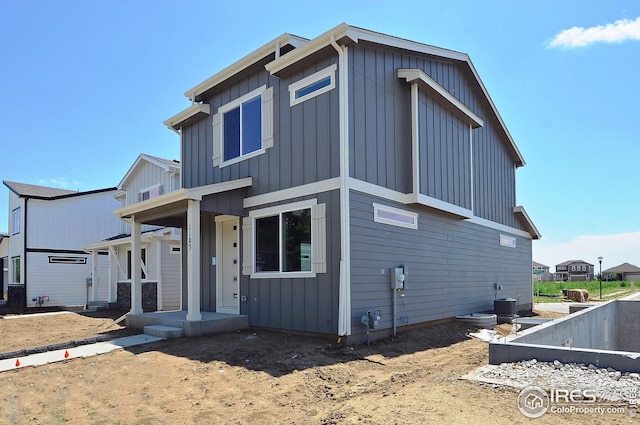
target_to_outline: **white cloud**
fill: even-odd
[[[599,42],[608,43],[621,42],[627,40],[640,40],[640,16],[634,20],[622,19],[609,24],[596,26],[588,28],[578,27],[574,27],[564,30],[559,33],[549,42],[548,47],[562,47],[571,48],[582,47]]]
[[[70,182],[67,178],[61,177],[63,178],[55,178],[48,180],[44,179],[40,179],[38,182],[40,185],[60,188],[72,190],[78,190],[81,186],[81,182],[74,180]]]
[[[595,265],[596,274],[599,270],[598,256],[603,256],[602,270],[616,266],[625,262],[640,266],[640,231],[627,233],[607,235],[591,235],[579,236],[567,242],[557,243],[542,240],[533,242],[533,260],[545,264],[555,271],[555,265],[568,260],[582,260]]]

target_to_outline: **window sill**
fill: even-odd
[[[316,278],[316,272],[259,272],[257,273],[252,273],[250,276],[251,279],[280,279],[303,278]]]

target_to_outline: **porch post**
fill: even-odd
[[[142,303],[141,272],[141,224],[135,220],[135,216],[131,216],[131,221],[131,274],[131,314],[143,314]]]
[[[200,201],[196,200],[189,200],[187,212],[187,302],[188,302],[186,319],[192,321],[197,321],[201,320],[200,303],[200,210]]]
[[[113,262],[112,257],[114,254],[114,250],[112,246],[109,246],[108,249],[108,299],[107,297],[108,302],[114,302],[115,300],[113,294]]]
[[[98,301],[99,295],[99,291],[98,284],[99,286],[98,267],[98,262],[99,258],[97,249],[93,249],[92,252],[92,301]]]

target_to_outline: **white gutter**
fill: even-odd
[[[351,334],[351,302],[350,279],[350,229],[349,206],[349,157],[348,134],[348,121],[347,117],[348,109],[348,84],[346,47],[341,47],[335,42],[335,38],[332,34],[329,41],[338,53],[339,61],[339,95],[340,111],[339,115],[340,137],[340,218],[341,240],[340,278],[339,289],[338,324],[338,336],[346,336]]]

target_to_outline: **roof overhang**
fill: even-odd
[[[195,102],[201,101],[200,96],[207,91],[247,68],[263,59],[271,54],[275,54],[276,60],[280,55],[280,49],[287,45],[294,47],[294,50],[305,44],[308,40],[297,36],[285,33],[236,62],[217,73],[206,80],[185,92],[185,96]]]
[[[181,189],[147,200],[140,202],[115,210],[113,213],[121,219],[129,219],[133,218],[142,223],[152,223],[167,218],[184,215],[186,213],[189,201],[194,200],[200,201],[206,196],[252,186],[252,177],[245,178],[219,183],[187,189]]]
[[[444,105],[465,122],[475,128],[483,127],[484,123],[483,120],[443,87],[421,69],[397,69],[398,78],[404,78],[409,83],[416,83],[427,93],[439,102]]]
[[[311,40],[302,46],[295,49],[269,63],[265,67],[271,74],[275,75],[305,58],[335,42],[345,45],[356,43],[363,41],[443,58],[465,63],[472,74],[495,116],[510,145],[512,156],[517,167],[525,166],[525,162],[523,157],[497,109],[472,62],[467,54],[447,49],[429,45],[352,26],[343,23]]]
[[[208,104],[194,103],[189,107],[168,119],[162,123],[170,129],[177,131],[184,126],[184,125],[196,120],[200,119],[204,116],[210,114],[210,105]]]
[[[542,236],[525,210],[523,206],[514,206],[514,212],[516,216],[524,226],[526,231],[531,235],[532,239],[536,240],[541,238]]]

